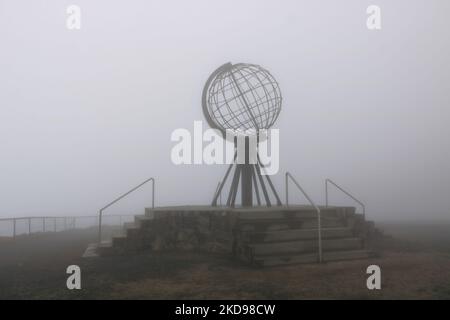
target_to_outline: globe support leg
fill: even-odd
[[[250,154],[249,150],[250,146],[249,138],[245,136],[245,164],[241,165],[242,178],[241,185],[241,202],[243,207],[252,207],[253,203],[252,172],[252,164],[250,164]]]
[[[248,149],[246,152],[245,163],[241,164],[237,163],[237,157],[235,153],[234,161],[228,168],[223,179],[220,184],[215,194],[212,202],[212,206],[217,206],[217,202],[230,174],[234,166],[234,171],[226,203],[226,206],[231,207],[235,207],[237,194],[240,186],[241,198],[241,205],[244,207],[249,207],[253,206],[253,190],[256,194],[257,204],[258,206],[262,205],[262,199],[264,199],[266,207],[271,207],[272,205],[269,194],[270,191],[276,200],[276,205],[280,206],[282,203],[272,182],[267,174],[265,180],[261,172],[261,167],[265,167],[257,156],[257,163],[253,164],[249,163]],[[263,198],[260,197],[260,189],[262,192]]]

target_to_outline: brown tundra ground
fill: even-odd
[[[6,238],[0,239],[0,299],[450,299],[450,222],[436,223],[376,222],[378,227],[390,236],[381,244],[383,251],[380,257],[366,260],[350,261],[255,269],[241,264],[224,255],[198,252],[179,252],[145,253],[128,256],[86,259],[80,257],[89,243],[96,242],[96,228],[17,237],[15,241]],[[366,267],[372,264],[380,265],[382,273],[382,289],[369,291],[366,287]],[[82,290],[68,290],[66,286],[66,267],[74,264],[80,266],[82,271]]]

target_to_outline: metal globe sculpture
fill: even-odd
[[[216,70],[210,77],[206,83],[203,93],[203,106],[205,115],[210,125],[222,131],[229,130],[238,133],[244,133],[251,134],[263,129],[269,129],[275,122],[281,110],[282,98],[279,86],[277,82],[270,72],[258,65],[241,63],[235,64],[227,63]]]
[[[269,129],[275,122],[281,110],[282,98],[279,86],[273,76],[265,69],[258,65],[241,63],[235,64],[228,63],[221,66],[210,75],[203,89],[202,100],[203,114],[212,128],[220,130],[228,140],[227,130],[232,131],[235,148],[234,163],[230,164],[214,195],[212,206],[217,206],[219,197],[234,167],[234,170],[227,199],[226,206],[234,207],[236,203],[236,198],[239,188],[241,192],[241,205],[245,207],[254,206],[253,194],[256,195],[257,205],[261,206],[264,201],[269,208],[272,204],[270,190],[275,200],[277,205],[281,206],[281,201],[269,176],[261,174],[261,169],[266,166],[261,162],[258,153],[258,144],[260,140],[260,130]],[[236,135],[245,135],[245,159],[237,159],[239,144],[236,139]],[[259,138],[254,150],[250,150],[250,137],[255,135]],[[251,161],[250,153],[256,149],[256,161]],[[261,189],[264,199],[259,195]]]

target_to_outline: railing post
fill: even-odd
[[[311,199],[308,195],[303,189],[300,185],[295,179],[289,172],[286,172],[286,202],[288,206],[288,178],[290,178],[312,206],[314,207],[317,212],[317,218],[318,240],[318,257],[319,263],[321,263],[323,259],[322,258],[322,248],[321,219],[321,213],[320,209]]]
[[[15,240],[16,236],[16,219],[13,219],[13,237]]]
[[[54,232],[56,232],[56,217],[53,218],[54,226]]]
[[[102,210],[100,210],[99,213],[99,224],[98,228],[99,226],[98,239],[98,243],[101,243],[102,235]]]
[[[155,192],[155,181],[153,177],[152,180],[152,207],[154,210],[154,206]]]
[[[285,177],[285,181],[286,197],[286,206],[289,206],[289,200],[288,195],[289,197],[288,182],[288,173],[286,173]]]
[[[323,262],[322,261],[322,243],[321,226],[321,213],[319,209],[318,211],[318,238],[319,256],[319,263]]]
[[[325,182],[325,193],[326,207],[328,207],[328,179],[326,179]]]
[[[46,232],[46,228],[45,224],[46,220],[44,216],[42,220],[43,226],[43,232],[45,233]]]
[[[28,233],[30,236],[31,232],[31,218],[28,218]]]
[[[67,217],[64,217],[64,231],[67,230]]]

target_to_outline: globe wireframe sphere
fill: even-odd
[[[282,101],[282,97],[278,83],[268,71],[259,65],[241,63],[233,65],[229,63],[216,70],[212,75],[206,85],[204,93],[204,101],[206,105],[207,113],[216,126],[222,131],[231,130],[236,133],[245,134],[254,134],[259,132],[259,130],[268,129],[274,124],[281,110]]]

